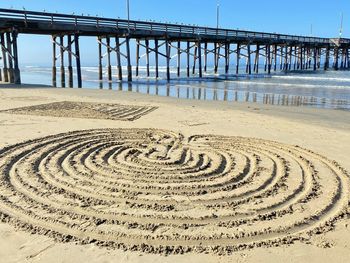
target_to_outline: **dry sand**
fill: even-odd
[[[17,87],[10,86],[0,89],[0,175],[0,248],[0,262],[281,262],[327,262],[331,261],[348,262],[350,253],[350,179],[350,113],[342,111],[236,103],[192,101],[105,90],[37,88],[27,86]]]

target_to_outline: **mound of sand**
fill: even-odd
[[[335,162],[303,148],[265,140],[239,137],[207,136],[192,136],[187,138],[181,134],[163,130],[143,129],[105,129],[79,131],[55,135],[21,143],[0,150],[0,210],[2,220],[32,232],[51,236],[62,241],[77,241],[84,244],[93,242],[99,245],[153,253],[176,254],[190,251],[199,252],[225,253],[258,246],[277,246],[307,239],[314,234],[330,230],[334,222],[342,217],[348,206],[349,198],[349,174]]]

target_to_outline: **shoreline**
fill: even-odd
[[[206,81],[194,78],[186,79],[176,77],[172,79],[169,84],[165,79],[159,79],[147,78],[142,76],[135,78],[131,84],[125,81],[119,82],[117,81],[109,82],[105,79],[101,82],[94,78],[90,71],[84,74],[83,88],[92,89],[101,89],[126,90],[138,93],[196,100],[215,101],[248,102],[255,102],[258,104],[266,104],[286,106],[294,106],[343,110],[350,111],[350,99],[347,92],[347,85],[350,80],[344,72],[339,77],[338,73],[331,73],[327,72],[326,77],[320,77],[319,73],[311,72],[307,74],[294,75],[284,74],[269,77],[257,78],[235,78],[230,80],[230,75],[227,79],[223,76],[219,75],[215,77],[206,79]],[[50,68],[47,76],[39,76],[38,73],[29,73],[23,78],[27,81],[30,80],[30,83],[43,83],[51,85]],[[60,86],[59,81],[56,85]]]

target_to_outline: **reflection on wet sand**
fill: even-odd
[[[350,102],[347,100],[342,100],[322,98],[311,96],[302,96],[281,94],[265,93],[254,92],[234,89],[230,89],[225,86],[224,90],[215,86],[211,87],[199,86],[191,86],[191,83],[182,85],[176,84],[158,82],[130,83],[118,82],[116,83],[108,82],[108,89],[113,89],[115,85],[117,85],[116,89],[120,91],[125,91],[141,93],[153,95],[199,100],[207,100],[222,101],[263,103],[263,104],[287,106],[305,106],[340,109],[350,109]],[[103,89],[103,82],[100,83],[100,88]]]

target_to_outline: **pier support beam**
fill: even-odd
[[[257,75],[259,71],[259,60],[260,50],[260,46],[261,45],[257,44],[255,54],[254,70],[254,71]]]
[[[197,42],[198,52],[198,60],[199,74],[199,78],[202,78],[203,77],[202,70],[202,53],[201,42],[199,41]]]
[[[14,28],[11,32],[1,33],[0,39],[3,63],[3,71],[4,75],[0,77],[1,82],[3,80],[10,83],[17,84],[21,84],[20,70],[19,68],[18,53],[17,40],[18,32]],[[1,75],[1,69],[0,72]]]
[[[10,32],[8,32],[6,33],[7,49],[7,55],[9,64],[8,73],[9,82],[12,83],[14,83],[14,75],[13,60],[12,47],[11,36]]]
[[[112,73],[111,58],[111,54],[110,41],[110,37],[108,36],[106,37],[107,51],[107,67],[108,81],[111,82],[112,80]]]
[[[299,61],[298,56],[298,46],[295,46],[294,49],[294,65],[293,69],[295,70],[297,69],[297,65]]]
[[[334,57],[333,68],[336,70],[340,69],[339,68],[339,49],[337,46],[334,51]]]
[[[190,42],[187,42],[187,69],[186,67],[187,71],[187,77],[190,77]]]
[[[166,72],[167,80],[169,83],[170,79],[170,44],[168,40],[165,41],[166,45],[165,43],[166,53]]]
[[[343,69],[345,68],[346,58],[346,50],[344,47],[342,50],[342,54],[341,59],[340,68]]]
[[[61,87],[64,88],[65,88],[66,84],[65,83],[65,74],[64,57],[64,36],[60,36],[60,71]]]
[[[117,63],[118,79],[120,81],[122,81],[122,70],[121,57],[120,46],[120,42],[119,37],[117,37],[115,38],[116,46],[116,51]]]
[[[320,69],[321,67],[322,52],[322,48],[317,48],[317,68]]]
[[[276,45],[274,45],[273,49],[274,53],[273,51],[274,68],[275,73],[277,70],[277,64],[278,50],[278,46]],[[282,69],[281,55],[280,58],[280,69]]]
[[[56,36],[52,36],[53,53],[53,58],[52,75],[52,83],[53,87],[57,87],[57,62],[56,45]]]
[[[271,69],[272,65],[271,60],[271,46],[269,45],[267,45],[267,54],[268,70],[268,74],[271,74]]]
[[[99,81],[102,82],[103,78],[103,68],[102,61],[103,57],[102,50],[102,38],[100,37],[98,37],[98,63]]]
[[[193,65],[192,72],[193,76],[195,74],[196,64],[197,59],[198,45],[199,44],[195,43],[194,51],[193,60]]]
[[[13,31],[12,34],[12,38],[13,52],[14,70],[14,84],[21,84],[20,69],[19,70],[18,54],[17,39],[18,33],[17,31]]]
[[[305,50],[305,69],[307,69],[311,68],[311,66],[313,58],[314,50],[310,50],[312,49],[308,47]]]
[[[150,53],[149,46],[149,40],[145,40],[146,52],[146,71],[147,77],[150,77],[150,68],[149,53]]]
[[[229,73],[230,57],[230,43],[225,43],[225,74],[228,74]]]
[[[139,69],[140,53],[140,41],[138,38],[136,41],[136,74],[135,72],[136,76],[137,78],[139,75]]]
[[[177,43],[177,77],[180,77],[181,65],[181,43],[179,40]]]
[[[237,51],[235,52],[237,52],[236,56],[237,54],[236,59],[236,75],[240,74],[239,73],[239,69],[240,59],[241,46],[239,42],[237,45]]]
[[[287,70],[291,71],[292,66],[293,52],[293,46],[290,46],[289,53],[289,65]]]
[[[330,55],[331,48],[328,46],[326,50],[326,56],[324,64],[324,70],[328,70],[329,69],[329,65]]]
[[[251,75],[252,71],[251,73],[251,46],[249,42],[247,45],[247,66],[246,73],[250,75]]]
[[[68,82],[69,88],[73,88],[73,74],[72,57],[72,42],[71,35],[68,35]]]
[[[268,45],[265,45],[265,60],[264,71],[266,72],[268,69],[268,63],[269,65],[268,58]]]
[[[2,56],[3,60],[3,78],[4,82],[9,82],[8,64],[7,63],[6,46],[5,37],[4,33],[1,33],[1,37],[0,35],[1,41]]]
[[[287,71],[288,69],[288,46],[286,45],[284,49],[285,49],[284,58],[283,67],[283,71]],[[281,57],[281,61],[283,58],[284,57]],[[282,50],[282,47],[281,48]]]
[[[303,61],[303,48],[301,45],[299,48],[299,63],[297,68],[298,70],[300,69],[302,70],[303,68],[303,64],[304,66]]]
[[[159,78],[159,64],[158,49],[158,41],[157,39],[153,42],[155,42],[155,64],[156,70],[155,68],[156,72],[156,78]]]
[[[82,88],[82,82],[81,65],[80,54],[79,39],[79,35],[77,34],[75,34],[74,37],[75,50],[76,64],[77,78],[78,88]]]
[[[283,46],[282,44],[280,47],[279,63],[280,65],[280,71],[283,71],[285,66],[285,60],[284,62],[285,56],[284,51],[286,46],[288,45]],[[277,47],[278,49],[278,46]]]
[[[317,69],[317,64],[318,50],[317,48],[314,48],[313,53],[313,58],[314,56],[313,61],[314,59],[313,70],[316,71]]]
[[[204,71],[206,74],[207,70],[207,58],[208,50],[207,52],[208,48],[208,44],[206,41],[204,44]]]
[[[128,78],[128,82],[131,82],[132,80],[132,69],[131,62],[130,45],[130,38],[128,37],[127,36],[125,40],[126,46],[126,52],[127,64]]]
[[[218,45],[217,43],[214,43],[214,72],[216,75],[218,70],[218,66],[217,61],[218,63],[217,55],[218,57],[217,53]]]

